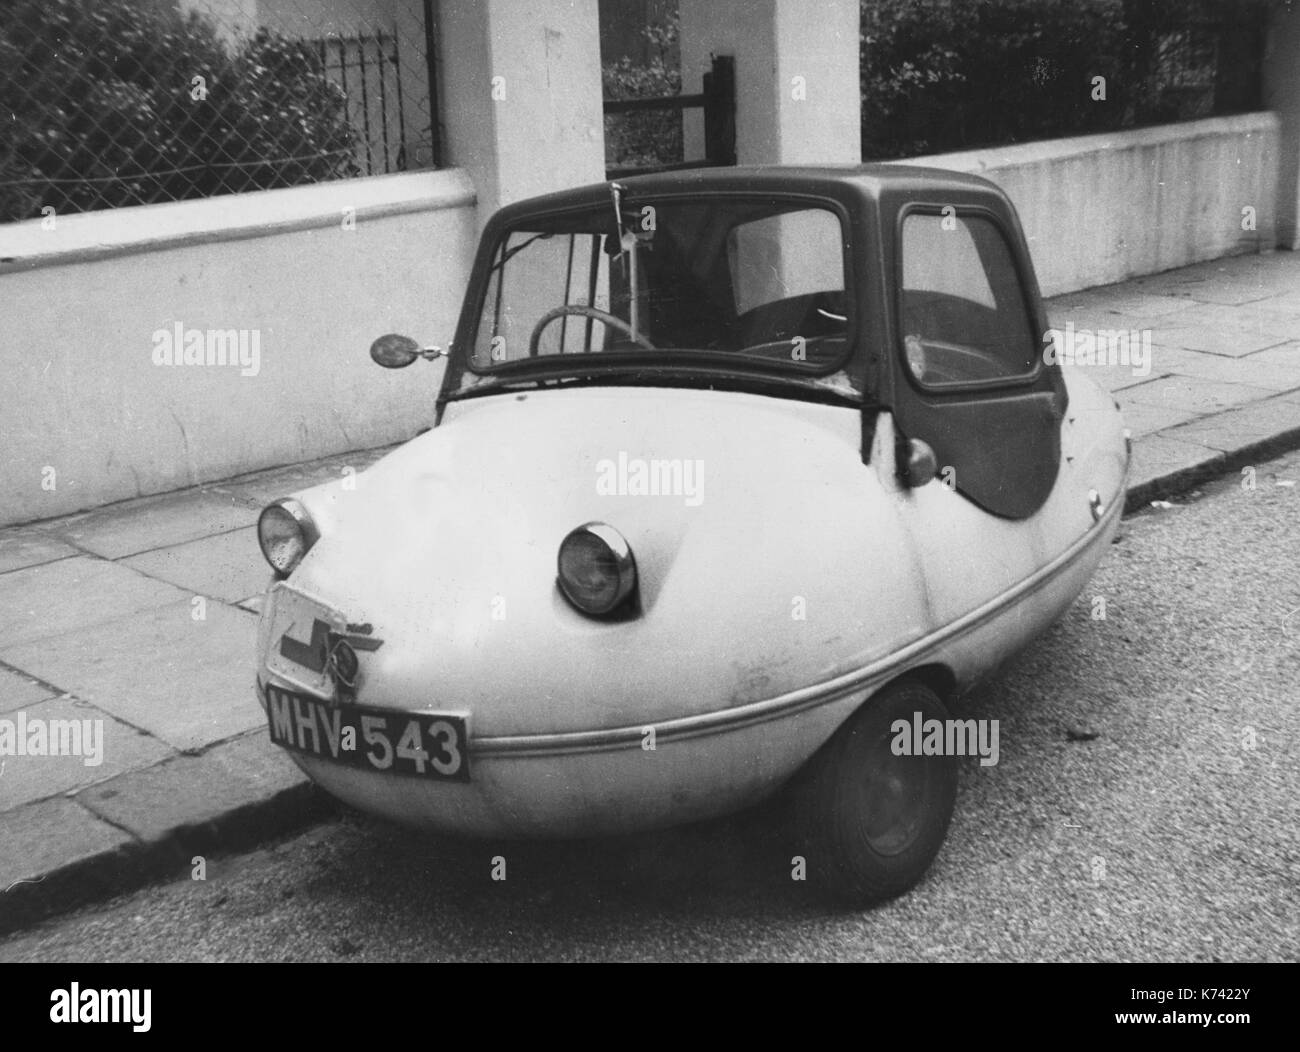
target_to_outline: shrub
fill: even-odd
[[[606,167],[643,167],[680,162],[683,158],[681,111],[647,111],[612,115],[605,117]],[[653,50],[649,64],[639,64],[626,57],[602,66],[603,93],[606,99],[640,98],[681,94],[681,77],[679,65],[674,59],[678,40],[679,24],[675,14],[663,23],[650,25],[643,31]]]
[[[1204,115],[1212,109],[1251,106],[1250,71],[1229,70],[1216,53],[1221,41],[1256,32],[1263,0],[861,0],[861,63],[863,158],[892,157],[1072,135]],[[1190,92],[1176,82],[1191,73],[1209,77],[1209,85]],[[1106,103],[1092,99],[1095,77],[1105,77]]]
[[[0,114],[8,115],[0,141],[0,222],[31,217],[48,205],[63,213],[293,185],[355,174],[354,139],[341,90],[326,79],[319,59],[309,45],[262,31],[228,46],[211,20],[155,0],[12,0],[0,16]]]

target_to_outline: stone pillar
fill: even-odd
[[[604,180],[604,140],[597,0],[441,0],[438,7],[440,105],[444,129],[444,165],[465,168],[478,191],[480,227],[498,207],[526,197]]]
[[[681,0],[680,15],[683,93],[701,92],[703,74],[711,68],[711,55],[730,55],[735,57],[737,88],[737,159],[739,164],[780,164],[857,163],[861,161],[859,59],[859,0]],[[697,109],[684,116],[684,142],[687,160],[703,157],[703,120]]]
[[[1279,4],[1271,13],[1263,70],[1264,106],[1277,112],[1281,122],[1279,150],[1277,235],[1278,248],[1300,249],[1300,3],[1293,0],[1285,5]]]

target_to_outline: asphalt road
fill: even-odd
[[[1129,518],[1092,584],[1061,622],[962,705],[965,715],[1000,720],[1000,761],[994,768],[964,760],[956,814],[947,843],[924,883],[904,898],[870,912],[844,915],[825,908],[792,873],[780,808],[769,806],[741,817],[652,836],[560,845],[474,844],[421,836],[352,814],[243,856],[208,859],[206,881],[182,880],[130,894],[0,941],[0,960],[661,960],[1300,960],[1300,453],[1258,467],[1251,490],[1234,474],[1175,504]],[[505,858],[505,880],[492,880],[494,855]],[[1106,618],[1094,619],[1094,597],[1104,597]]]

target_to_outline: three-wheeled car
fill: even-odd
[[[485,228],[454,339],[446,353],[394,334],[377,339],[370,353],[386,368],[445,356],[445,375],[423,432],[359,475],[289,495],[263,510],[258,537],[275,575],[261,611],[257,688],[273,738],[328,792],[365,811],[454,834],[572,838],[654,828],[734,812],[788,786],[808,879],[854,906],[899,894],[919,880],[940,847],[954,808],[957,760],[946,704],[1047,627],[1079,594],[1114,534],[1124,502],[1128,449],[1116,403],[1080,373],[1064,374],[1044,341],[1048,326],[1018,218],[1004,193],[980,177],[895,164],[847,168],[727,168],[637,176],[506,206]],[[942,748],[899,748],[902,727],[929,729],[946,727]]]

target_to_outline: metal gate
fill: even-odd
[[[682,111],[695,108],[703,109],[704,123],[705,155],[703,159],[650,166],[608,168],[606,174],[611,179],[635,174],[705,167],[731,166],[736,164],[736,124],[735,59],[729,55],[713,58],[711,71],[703,76],[703,92],[696,94],[624,99],[605,99],[603,106],[605,115],[650,111]]]

